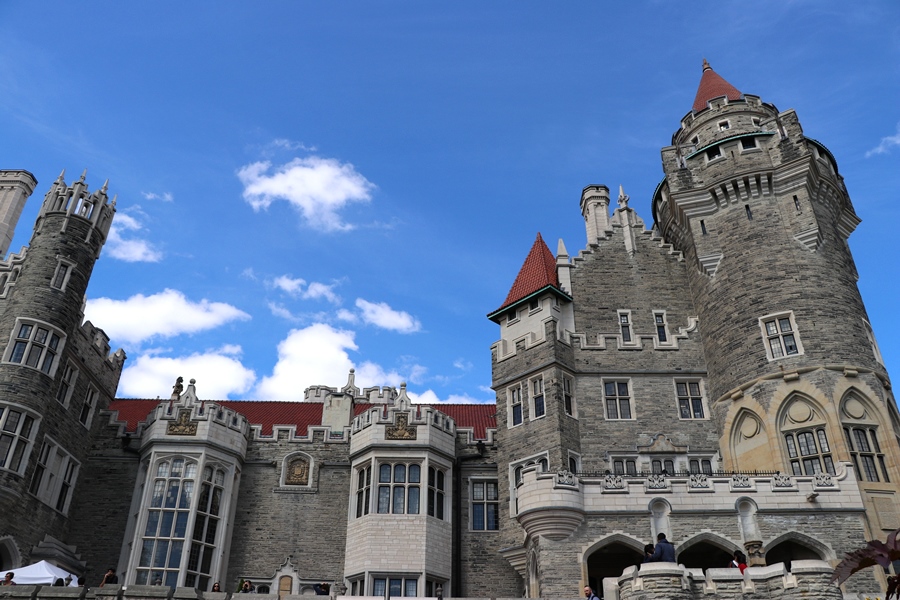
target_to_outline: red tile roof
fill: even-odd
[[[693,111],[698,112],[707,108],[707,102],[712,99],[717,97],[726,96],[729,101],[739,100],[742,96],[741,92],[725,80],[712,69],[708,62],[704,58],[702,75],[696,96],[692,107]]]
[[[501,307],[491,313],[491,315],[511,305],[537,291],[549,286],[559,289],[559,283],[555,259],[539,232],[536,239],[511,288],[506,299]]]
[[[321,425],[323,404],[315,402],[240,401],[225,400],[227,401],[209,401],[244,415],[251,425],[259,425],[263,436],[272,435],[274,425],[297,426],[297,436],[306,436],[309,426]],[[492,404],[442,404],[431,406],[455,420],[457,428],[473,428],[475,439],[486,439],[486,429],[496,428],[496,406]],[[126,423],[125,432],[136,433],[138,424],[146,419],[155,406],[166,400],[128,399],[117,399],[110,404],[109,410],[117,413],[115,420]],[[375,405],[367,403],[361,403],[354,406],[354,416],[360,414]]]

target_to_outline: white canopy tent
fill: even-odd
[[[70,573],[65,570],[46,561],[40,561],[40,562],[20,568],[8,569],[15,574],[13,581],[18,585],[52,585],[58,579],[63,579],[70,578],[69,586],[73,587],[77,587],[77,576]]]

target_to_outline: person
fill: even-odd
[[[242,585],[240,591],[240,593],[253,593],[254,589],[255,589],[251,582],[249,580],[245,580]]]
[[[666,534],[661,532],[657,536],[657,543],[654,552],[647,562],[676,562],[674,545],[666,539]]]
[[[118,584],[118,578],[115,572],[114,568],[110,567],[107,571],[103,578],[99,587],[101,588],[108,584]]]
[[[221,592],[220,582],[215,582],[212,587],[211,591],[214,592]]]
[[[63,579],[64,578],[56,578],[56,579],[52,585],[52,587],[65,587],[65,583]]]
[[[645,555],[642,562],[645,563],[649,562],[654,553],[655,548],[653,544],[647,544],[644,548]]]
[[[77,583],[78,587],[85,587],[86,585],[86,577],[84,576],[79,576],[77,580]]]
[[[326,596],[330,594],[330,584],[326,582],[323,582],[318,584],[314,584],[313,588],[316,595],[326,595]]]
[[[13,581],[14,577],[14,572],[7,572],[4,578],[4,579],[0,585],[4,586],[8,586],[15,585],[17,584]]]
[[[584,589],[584,595],[587,600],[599,600],[599,599],[595,594],[593,590],[590,586],[585,586]]]
[[[742,575],[747,567],[746,561],[746,557],[743,552],[739,550],[735,550],[733,554],[733,558],[728,567],[735,568],[739,568]]]

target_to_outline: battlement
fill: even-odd
[[[62,172],[45,196],[38,218],[36,230],[40,229],[44,219],[54,214],[65,214],[66,224],[72,218],[86,221],[90,226],[90,232],[98,231],[102,242],[106,240],[115,210],[116,196],[110,202],[107,195],[108,179],[99,190],[91,193],[85,181],[86,169],[77,181],[70,186],[65,183],[65,171]],[[90,234],[85,241],[89,241]],[[67,227],[64,223],[63,230]]]

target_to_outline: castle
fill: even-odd
[[[61,175],[44,199],[29,247],[0,263],[0,331],[10,332],[0,365],[0,569],[9,569],[43,558],[96,580],[112,564],[130,595],[151,584],[208,591],[216,580],[232,591],[241,579],[252,580],[259,594],[312,594],[315,583],[333,581],[335,592],[352,596],[575,597],[589,584],[604,598],[842,597],[827,577],[843,554],[900,526],[900,414],[860,295],[847,238],[859,222],[833,156],[823,144],[804,135],[797,116],[736,89],[705,63],[696,98],[662,155],[664,177],[651,196],[652,225],[648,228],[621,187],[614,201],[604,185],[586,186],[579,201],[588,241],[574,256],[560,240],[555,256],[539,234],[505,300],[489,316],[501,333],[491,352],[496,405],[414,405],[404,388],[358,388],[351,372],[344,387],[311,386],[299,402],[221,401],[202,397],[202,383],[177,381],[167,401],[114,399],[125,355],[111,350],[104,332],[83,321],[82,298],[116,210],[104,187],[90,194],[83,177],[70,186]],[[25,170],[0,172],[0,240],[4,254],[21,207],[37,183]],[[678,563],[641,564],[644,546],[663,531],[675,543]],[[844,584],[843,597],[879,593],[885,574],[872,570]],[[737,548],[748,553],[750,567],[744,575],[724,568]]]

